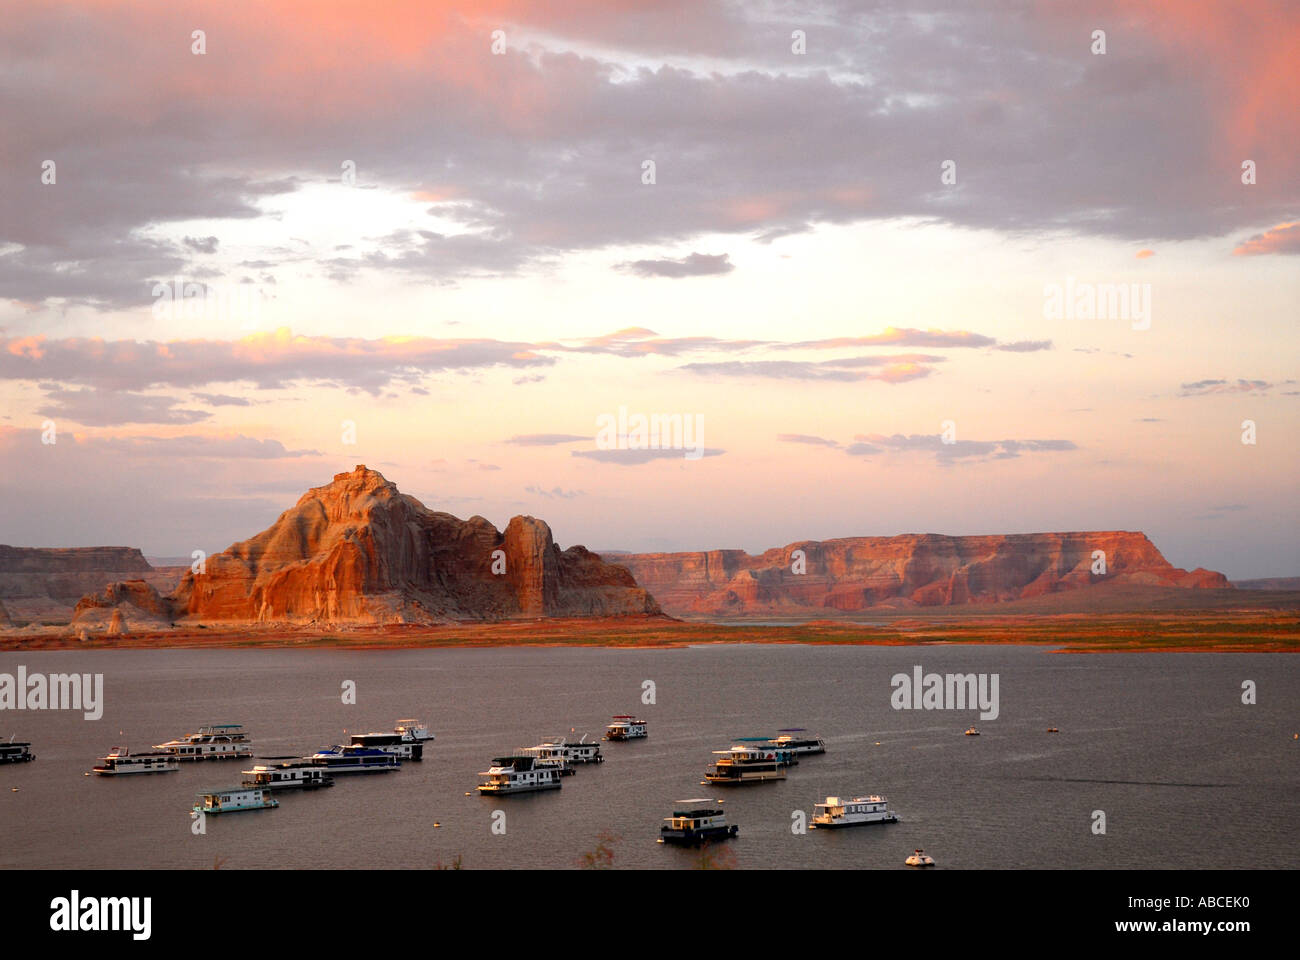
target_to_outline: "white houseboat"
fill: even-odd
[[[203,726],[196,732],[162,744],[154,745],[154,749],[172,753],[178,760],[187,761],[252,758],[252,746],[243,730],[242,724],[226,723]]]
[[[872,795],[844,799],[837,797],[827,797],[825,802],[815,804],[815,812],[811,822],[814,828],[836,828],[878,823],[893,823],[898,821],[897,816],[888,809],[886,797]]]
[[[238,786],[221,789],[201,791],[197,794],[201,800],[191,808],[195,814],[211,814],[273,808],[279,806],[279,801],[270,796],[269,791],[262,787]]]
[[[647,725],[645,721],[637,719],[629,715],[621,715],[612,718],[613,722],[606,726],[606,739],[612,741],[624,741],[632,739],[643,738],[647,737]]]
[[[126,747],[116,746],[105,757],[99,758],[99,764],[92,768],[94,774],[107,776],[143,773],[155,773],[174,772],[179,770],[179,764],[174,754],[164,751],[131,754]]]
[[[261,787],[271,790],[289,789],[293,788],[312,789],[330,787],[334,786],[334,779],[327,768],[308,761],[292,761],[276,764],[258,764],[247,770],[241,771],[244,775],[243,785]]]
[[[391,734],[381,732],[351,735],[351,745],[377,749],[405,760],[421,761],[424,743],[433,741],[435,737],[429,732],[427,727],[417,720],[399,720]]]
[[[725,751],[713,751],[720,758],[705,774],[706,782],[728,785],[786,779],[789,763],[775,750],[750,746],[736,745]]]
[[[599,763],[604,761],[599,743],[585,741],[585,736],[577,743],[569,743],[562,737],[550,738],[535,746],[523,749],[522,753],[544,759],[560,760],[570,764],[583,763]]]
[[[561,788],[562,765],[559,761],[540,759],[526,754],[494,758],[489,769],[478,774],[485,779],[476,787],[479,792],[486,795],[501,795]]]
[[[694,845],[734,837],[738,834],[738,825],[728,824],[724,811],[716,805],[720,802],[709,798],[697,798],[678,801],[685,809],[674,810],[671,817],[664,818],[664,824],[660,829],[660,842],[667,844]],[[701,805],[693,808],[685,808],[686,804]]]

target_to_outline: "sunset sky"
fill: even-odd
[[[306,489],[364,462],[433,508],[503,524],[519,512],[546,518],[560,544],[631,550],[774,547],[797,539],[927,532],[961,534],[1103,529],[1144,530],[1177,566],[1208,566],[1236,578],[1299,575],[1300,6],[1285,1],[1120,3],[723,3],[704,0],[405,3],[82,3],[10,6],[0,27],[0,542],[30,546],[133,545],[156,557],[218,550],[265,527]],[[704,455],[598,449],[597,418],[619,412],[702,416]],[[1150,284],[1150,320],[1045,316],[1046,289],[1067,284]],[[160,309],[158,288],[209,284],[208,312]]]

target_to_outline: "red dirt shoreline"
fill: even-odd
[[[602,647],[629,649],[668,649],[707,643],[788,643],[889,646],[978,643],[1052,646],[1063,653],[1140,652],[1300,652],[1300,611],[1251,610],[1213,612],[1086,615],[992,615],[960,619],[911,617],[886,624],[857,624],[822,620],[782,626],[687,622],[665,617],[567,618],[459,623],[437,626],[198,626],[115,637],[92,635],[84,642],[69,634],[0,634],[0,652],[79,649],[331,648],[365,650],[389,650],[452,647]]]

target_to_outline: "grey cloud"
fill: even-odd
[[[831,447],[839,447],[838,442],[820,437],[811,435],[799,434],[777,434],[778,441],[810,445],[817,445]]]
[[[920,5],[826,3],[810,31],[810,57],[789,56],[788,34],[774,41],[771,10],[705,1],[637,14],[543,4],[511,14],[553,50],[510,50],[481,90],[456,71],[462,51],[482,46],[482,23],[454,18],[436,35],[437,54],[413,61],[370,55],[361,44],[347,66],[383,110],[339,108],[342,97],[304,97],[321,80],[308,65],[298,78],[275,72],[288,35],[320,43],[311,26],[271,14],[239,31],[240,45],[204,59],[205,84],[230,91],[225,97],[185,96],[174,77],[196,60],[156,54],[158,31],[189,35],[187,8],[157,5],[133,15],[93,7],[74,19],[37,5],[5,18],[0,50],[22,87],[7,98],[8,168],[38,171],[41,159],[58,154],[59,184],[0,194],[0,241],[22,245],[0,259],[0,295],[30,301],[63,296],[99,303],[141,301],[145,277],[161,273],[164,260],[184,257],[131,238],[153,223],[258,216],[260,199],[301,185],[295,174],[262,183],[221,170],[309,171],[305,180],[336,179],[338,144],[366,143],[363,183],[415,190],[425,183],[446,186],[450,199],[429,205],[469,231],[395,238],[391,248],[321,266],[343,280],[366,268],[401,271],[440,281],[513,272],[570,252],[627,244],[671,244],[719,233],[770,239],[813,226],[910,218],[1009,232],[1078,233],[1146,241],[1196,238],[1271,227],[1300,204],[1298,160],[1289,149],[1266,157],[1270,190],[1244,191],[1217,163],[1214,118],[1236,116],[1255,87],[1221,81],[1224,64],[1206,68],[1199,45],[1177,42],[1146,12],[1104,58],[1087,56],[1074,40],[1096,27],[1091,9],[1004,2],[974,8],[945,0]],[[958,160],[959,189],[935,190],[939,160]],[[1290,113],[1269,114],[1279,144],[1295,140]],[[640,161],[658,162],[657,184],[640,184]],[[433,99],[438,123],[416,123]],[[232,28],[220,10],[210,13],[214,29]],[[674,65],[706,55],[708,70]],[[1134,155],[1144,163],[1118,166],[1114,157]],[[141,115],[164,116],[167,122],[140,124]],[[97,43],[111,28],[118,43]],[[132,244],[155,263],[129,255]]]
[[[88,388],[71,390],[57,389],[46,392],[44,405],[37,409],[40,414],[57,420],[64,419],[88,426],[104,426],[132,423],[163,424],[191,424],[210,418],[211,414],[205,411],[179,408],[180,399],[173,397]]]
[[[693,253],[684,258],[678,259],[663,258],[655,260],[641,260],[626,262],[618,265],[618,269],[643,277],[652,278],[656,277],[676,279],[697,276],[711,276],[724,275],[733,271],[736,267],[730,262],[728,254],[709,255]]]
[[[946,463],[964,460],[991,460],[1014,459],[1025,453],[1073,451],[1079,448],[1072,441],[1059,439],[1002,440],[982,441],[957,440],[952,443],[944,443],[941,435],[890,435],[871,434],[854,436],[856,443],[846,450],[850,455],[869,456],[879,453],[904,453],[913,452],[932,453],[938,461]]]
[[[503,442],[522,446],[547,446],[565,444],[573,442],[588,441],[592,440],[592,435],[578,435],[553,433],[537,434],[516,435]]]
[[[675,460],[691,462],[686,456],[687,451],[679,449],[616,449],[598,450],[571,451],[571,456],[585,458],[601,462],[625,465],[639,465],[658,460]],[[707,448],[702,451],[702,457],[722,456],[726,450]]]
[[[1181,384],[1179,396],[1186,397],[1220,394],[1245,393],[1263,393],[1269,391],[1275,385],[1267,381],[1240,378],[1235,380],[1219,379],[1208,379]]]

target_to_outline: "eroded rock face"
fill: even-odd
[[[186,573],[173,594],[161,599],[174,617],[203,621],[384,623],[553,616],[611,616],[660,613],[654,600],[626,571],[577,546],[560,552],[543,520],[516,516],[502,534],[481,516],[464,520],[429,509],[374,471],[359,465],[353,472],[337,474],[331,484],[308,491],[267,530],[207,559],[204,574]],[[504,561],[504,573],[493,573],[493,560]]]
[[[40,620],[65,621],[72,616],[74,604],[87,593],[100,590],[106,583],[122,580],[144,579],[163,589],[171,589],[176,584],[173,577],[159,574],[147,561],[139,549],[126,547],[31,548],[0,545],[0,597],[5,603],[11,616],[19,620]]]
[[[851,612],[876,607],[894,608],[1008,601],[1110,582],[1189,588],[1224,588],[1230,586],[1224,575],[1203,569],[1189,572],[1172,566],[1141,532],[1107,531],[990,536],[952,537],[932,534],[797,542],[756,556],[739,550],[619,555],[610,559],[630,570],[638,583],[651,592],[670,615],[815,614],[818,610]],[[1105,553],[1106,575],[1092,573],[1097,549]],[[803,551],[806,573],[794,573],[795,551]]]

